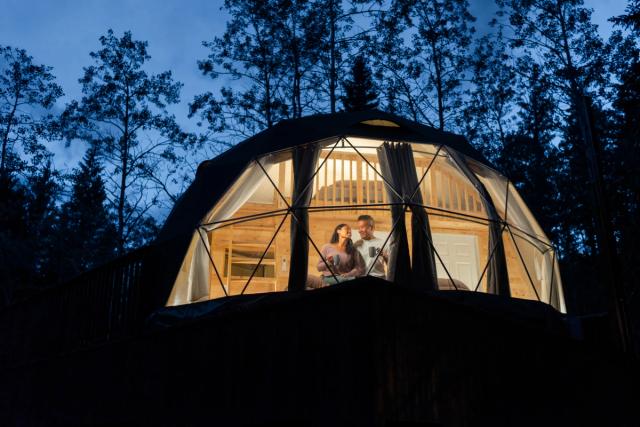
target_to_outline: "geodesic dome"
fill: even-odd
[[[546,302],[564,313],[565,308],[560,276],[554,248],[513,185],[490,166],[487,161],[460,136],[443,132],[378,111],[313,116],[285,121],[239,144],[218,157],[202,164],[192,185],[176,205],[163,228],[162,235],[189,235],[177,253],[180,261],[165,305],[181,305],[231,295],[308,289],[322,264],[328,264],[320,249],[329,240],[336,224],[350,224],[354,229],[358,216],[367,215],[375,219],[375,234],[381,243],[377,254],[388,254],[384,263],[385,279],[431,290],[460,290],[490,293]],[[371,264],[363,274],[371,274]]]

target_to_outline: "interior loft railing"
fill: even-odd
[[[143,319],[141,308],[141,291],[143,287],[143,269],[145,262],[159,246],[149,246],[135,251],[79,276],[64,284],[46,289],[28,299],[14,304],[0,310],[0,353],[0,366],[6,367],[101,344],[126,337],[136,330]]]
[[[333,152],[329,158],[320,157],[320,164],[324,164],[314,179],[312,203],[319,206],[326,205],[346,205],[383,204],[387,203],[387,194],[384,181],[376,171],[380,172],[380,164],[375,156],[365,157],[367,161],[355,154]],[[437,163],[431,164],[431,159],[415,159],[418,178],[421,179],[420,187],[423,203],[428,206],[465,214],[475,215],[483,211],[483,206],[477,191],[473,186],[460,177],[455,176],[449,169]],[[428,167],[430,171],[422,178]]]

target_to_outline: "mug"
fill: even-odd
[[[375,258],[379,250],[379,248],[373,247],[369,247],[369,257],[371,258]]]
[[[333,254],[333,261],[334,267],[338,267],[338,266],[340,263],[340,258],[339,254],[335,254],[334,256]]]

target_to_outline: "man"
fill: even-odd
[[[375,225],[374,220],[370,215],[360,215],[357,220],[358,231],[360,235],[361,239],[357,241],[354,245],[361,255],[365,262],[367,272],[372,276],[386,278],[385,269],[385,265],[388,261],[388,250],[381,250],[384,243],[382,239],[375,237],[374,232]]]

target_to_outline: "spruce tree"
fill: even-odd
[[[14,295],[17,289],[30,279],[31,264],[25,255],[29,253],[27,241],[29,235],[26,219],[27,189],[16,177],[10,175],[4,178],[0,177],[3,181],[0,186],[0,308],[8,304],[14,299]]]
[[[626,14],[612,19],[617,25],[632,31],[626,32],[617,29],[611,36],[608,43],[611,53],[609,60],[610,73],[615,84],[612,92],[614,115],[615,138],[611,148],[612,159],[610,169],[610,186],[609,195],[612,199],[612,216],[618,238],[619,251],[624,257],[621,267],[627,295],[640,295],[640,175],[635,172],[640,161],[640,2],[631,0],[626,10]],[[636,337],[636,348],[640,348],[640,299],[632,297],[628,300]]]
[[[495,161],[501,149],[505,146],[507,138],[513,130],[513,118],[517,99],[516,78],[517,74],[511,57],[504,42],[498,37],[484,36],[477,41],[473,56],[470,61],[471,69],[471,78],[466,102],[461,115],[458,119],[458,126],[473,145],[481,151],[490,161]]]
[[[91,146],[73,174],[71,180],[71,194],[69,200],[62,204],[56,227],[56,257],[50,268],[50,272],[52,281],[65,280],[109,260],[114,257],[117,247],[117,235],[112,216],[107,207],[107,196],[104,182],[102,178],[103,169],[99,162],[96,148]]]
[[[24,240],[29,249],[25,256],[29,263],[30,278],[24,284],[26,288],[30,286],[40,287],[47,284],[47,273],[50,263],[50,257],[54,252],[53,247],[55,239],[54,232],[54,224],[57,213],[57,204],[62,188],[59,172],[53,168],[51,159],[47,159],[37,172],[27,178],[28,188],[26,204],[26,224],[28,234]]]
[[[607,61],[603,43],[591,18],[592,10],[586,7],[583,0],[543,0],[532,2],[528,0],[496,0],[501,9],[500,16],[508,16],[508,23],[502,23],[514,32],[508,35],[514,47],[522,48],[527,55],[538,60],[557,88],[557,96],[566,107],[567,112],[574,117],[579,133],[588,176],[587,185],[590,191],[588,198],[596,231],[596,245],[602,282],[609,285],[612,320],[614,319],[618,344],[623,351],[629,350],[630,336],[624,302],[625,298],[618,266],[616,236],[612,226],[604,180],[605,171],[601,170],[602,160],[598,156],[597,129],[592,121],[594,108],[598,108],[597,94],[607,83],[605,70]]]
[[[343,84],[344,95],[341,99],[345,111],[360,111],[378,108],[378,98],[375,88],[375,84],[373,80],[371,71],[367,65],[365,58],[361,55],[357,55],[354,60],[351,71],[350,79],[346,80]]]

